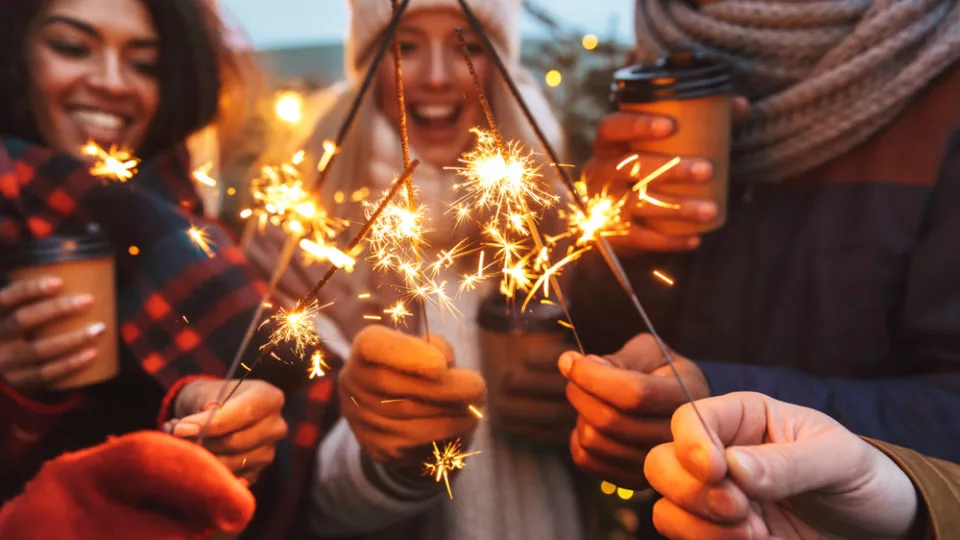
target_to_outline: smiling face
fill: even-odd
[[[439,167],[455,165],[460,155],[475,138],[468,130],[476,126],[486,126],[473,81],[460,50],[456,28],[469,29],[469,24],[457,10],[418,10],[405,16],[397,31],[402,53],[402,68],[411,144],[423,160]],[[392,61],[384,61],[379,68],[377,94],[379,107],[395,125],[399,125],[399,112],[397,103]],[[486,89],[490,76],[490,63],[478,38],[470,31],[464,30],[465,39],[482,86]]]
[[[115,145],[136,150],[142,145],[158,107],[160,91],[156,75],[159,53],[159,38],[148,11],[139,0],[48,0],[33,23],[27,39],[26,48],[30,79],[30,99],[39,132],[48,145],[60,151],[82,157],[81,147],[91,139],[103,147]]]

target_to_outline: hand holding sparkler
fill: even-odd
[[[568,379],[567,398],[580,415],[570,443],[573,459],[580,467],[593,472],[620,486],[637,488],[646,486],[642,473],[645,456],[652,447],[671,441],[670,416],[688,401],[687,396],[650,334],[642,334],[630,341],[618,352],[604,358],[580,355],[572,351],[560,357],[559,368]],[[706,379],[694,362],[672,352],[674,365],[694,399],[709,397],[710,391]]]
[[[482,405],[486,390],[483,378],[473,371],[453,367],[453,353],[441,338],[431,335],[429,342],[380,326],[371,326],[362,331],[355,340],[351,357],[341,372],[339,389],[341,410],[365,453],[375,461],[401,470],[413,478],[420,477],[421,464],[431,456],[433,441],[469,439],[480,420],[467,408],[472,405]]]
[[[207,429],[204,447],[219,457],[221,462],[238,476],[253,482],[264,468],[273,461],[275,445],[287,434],[287,425],[280,413],[284,404],[284,393],[268,383],[261,381],[248,381],[220,410]],[[164,425],[164,431],[182,439],[195,440],[210,417],[208,410],[216,401],[223,384],[236,382],[213,379],[190,381],[178,394],[171,413],[173,419]]]

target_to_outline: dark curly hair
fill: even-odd
[[[142,147],[137,149],[138,155],[145,158],[173,147],[216,119],[221,95],[232,64],[224,43],[220,21],[209,0],[139,0],[147,8],[158,33],[160,46],[157,76],[160,88],[160,100],[156,115],[149,127]],[[0,134],[26,139],[41,144],[46,144],[39,133],[28,96],[30,79],[25,46],[28,30],[45,2],[38,0],[0,0]]]

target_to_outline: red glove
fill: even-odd
[[[109,540],[113,539],[166,540],[202,539],[217,532],[238,533],[251,521],[255,507],[254,498],[244,484],[230,473],[215,457],[201,447],[158,432],[139,432],[108,440],[104,444],[85,450],[63,455],[46,464],[21,495],[0,508],[0,538],[43,540]]]

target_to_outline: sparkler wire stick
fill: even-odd
[[[335,144],[337,148],[341,148],[347,135],[354,122],[364,98],[377,74],[377,69],[384,57],[400,23],[403,15],[411,0],[402,0],[396,8],[390,21],[383,33],[381,41],[353,102],[337,134]],[[334,154],[329,160],[326,167],[321,171],[316,185],[320,186],[324,184],[332,165],[338,154]],[[410,163],[405,163],[405,168]]]
[[[472,60],[462,31],[457,28],[458,42],[462,54],[473,80],[481,106],[490,129],[501,152],[505,147],[502,136],[492,112],[492,109],[486,96]],[[548,279],[549,284],[554,290],[563,311],[581,354],[586,354],[581,340],[570,315],[563,293],[555,276],[551,275]],[[532,215],[528,214],[525,218],[537,248],[543,250],[543,242],[536,222]]]
[[[244,354],[258,327],[257,323],[263,314],[265,303],[268,301],[295,252],[297,247],[299,238],[294,236],[285,241],[280,257],[280,262],[274,270],[266,291],[260,300],[249,325],[220,387],[216,401],[206,422],[198,435],[198,444],[202,446],[204,436],[210,425],[216,413],[222,405],[236,390],[236,386],[228,395],[226,391],[229,385],[229,381],[234,377]],[[244,380],[250,371],[247,371],[237,385]]]
[[[408,123],[402,68],[402,53],[399,41],[394,33],[392,38],[396,91],[398,105],[403,165],[406,169],[410,164],[410,157]],[[416,214],[417,207],[412,176],[406,180],[406,189],[409,211]],[[426,308],[426,299],[421,296],[418,303],[424,326],[425,338],[429,340],[430,331]],[[419,264],[422,260],[417,240],[413,239],[413,249]],[[397,0],[391,0],[395,13],[398,8]]]
[[[466,17],[474,32],[478,35],[495,66],[551,160],[555,169],[580,210],[587,214],[588,210],[586,204],[579,195],[575,185],[565,169],[561,167],[559,156],[545,135],[525,101],[511,74],[494,46],[481,23],[465,0],[458,0]],[[628,295],[634,307],[643,320],[661,352],[677,379],[683,392],[696,413],[701,424],[713,441],[718,441],[696,405],[692,395],[681,377],[669,349],[660,337],[640,301],[620,261],[605,238],[596,238],[596,243],[601,254],[614,274],[619,284]]]

